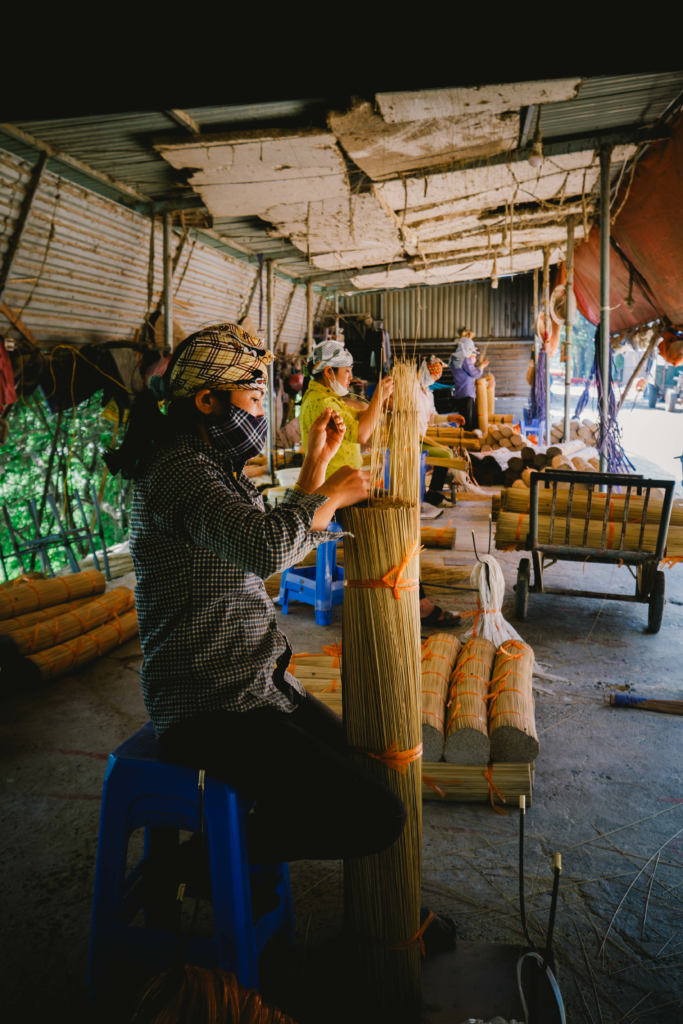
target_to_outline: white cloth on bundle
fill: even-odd
[[[505,590],[505,580],[499,564],[493,556],[486,554],[480,557],[471,574],[471,586],[478,590],[478,605],[479,615],[475,614],[473,627],[463,638],[472,640],[475,636],[490,640],[498,647],[509,639],[523,640],[502,615]],[[488,567],[489,583],[487,583],[486,565]]]

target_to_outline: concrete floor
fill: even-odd
[[[646,606],[551,596],[531,596],[528,621],[515,624],[511,602],[505,613],[535,650],[542,677],[535,679],[537,724],[541,742],[533,804],[527,815],[526,887],[532,937],[541,942],[547,924],[553,851],[563,852],[563,875],[555,934],[558,976],[570,1020],[599,1024],[624,1020],[667,1024],[681,1019],[683,948],[683,721],[676,717],[606,706],[604,694],[619,688],[659,697],[683,698],[683,566],[666,572],[669,601],[660,634],[646,634]],[[24,1021],[67,1016],[74,1022],[93,1020],[84,991],[101,788],[107,753],[147,720],[139,686],[140,648],[137,639],[34,694],[5,700],[0,733],[2,744],[2,944],[3,1006]],[[455,918],[461,943],[457,954],[444,954],[423,964],[423,1024],[457,1024],[470,1016],[520,1015],[510,965],[523,941],[518,921],[517,814],[499,815],[490,806],[430,801],[424,803],[423,904]],[[323,1013],[318,993],[328,973],[335,1004],[344,1002],[337,957],[342,927],[341,863],[303,862],[291,865],[298,926],[294,951],[263,962],[262,987],[302,1024],[332,1021],[336,1016],[327,1000]],[[566,564],[548,570],[548,583],[614,593],[633,589],[627,569]],[[335,609],[332,627],[316,628],[311,608],[294,604],[282,623],[295,651],[314,651],[341,635],[341,608]],[[481,551],[488,543],[488,507],[466,502],[447,515],[455,519],[462,562],[472,561],[471,527]],[[473,609],[474,593],[431,592],[446,608]],[[499,554],[511,598],[519,554]],[[490,984],[475,983],[472,961],[490,963]],[[271,966],[287,956],[285,974]]]

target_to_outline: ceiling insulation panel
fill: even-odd
[[[565,224],[551,224],[534,226],[515,226],[513,233],[513,246],[523,248],[534,246],[544,246],[563,242],[568,234]],[[457,254],[461,251],[478,251],[487,254],[489,246],[489,239],[486,232],[482,234],[464,236],[457,239],[441,239],[422,243],[421,250],[425,256],[438,255],[443,259],[445,254]],[[490,247],[500,246],[503,242],[503,230],[492,230],[490,236]],[[575,225],[575,236],[577,240],[584,237],[582,222]],[[507,244],[509,245],[510,237],[507,233]]]
[[[367,193],[339,198],[274,206],[265,211],[263,217],[271,223],[278,234],[288,237],[303,252],[314,254],[336,253],[342,250],[391,250],[395,255],[401,251],[401,244],[393,213],[384,209],[372,194]]]
[[[436,265],[425,269],[420,267],[413,269],[404,267],[393,269],[385,269],[376,273],[360,275],[351,278],[351,283],[358,289],[388,289],[409,287],[421,284],[430,285],[489,278],[495,265],[492,259],[475,259],[447,265]],[[509,256],[499,257],[497,267],[499,276],[523,272],[543,265],[543,250],[534,251],[514,254],[511,268]],[[551,249],[550,262],[555,263],[564,255],[564,248],[559,246]]]
[[[210,213],[216,217],[258,215],[277,204],[307,202],[348,195],[348,182],[344,161],[333,134],[303,129],[297,132],[279,131],[258,131],[230,136],[203,136],[185,141],[156,143],[155,147],[174,168],[191,171],[190,184],[200,194]]]
[[[487,110],[456,117],[435,117],[406,124],[387,124],[374,110],[370,103],[362,102],[344,114],[331,113],[328,120],[330,127],[352,160],[370,177],[376,180],[417,169],[427,169],[445,165],[450,162],[491,156],[516,147],[519,131],[519,119],[517,113],[500,113]]]
[[[459,117],[474,112],[486,111],[490,113],[498,113],[532,105],[561,102],[573,99],[578,95],[582,79],[576,77],[563,79],[513,83],[502,85],[490,85],[475,87],[377,94],[376,98],[379,109],[385,120],[390,123],[417,121],[430,118]]]

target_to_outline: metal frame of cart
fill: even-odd
[[[521,559],[518,569],[516,592],[516,617],[523,621],[526,617],[530,592],[624,601],[648,604],[648,632],[657,633],[661,627],[665,602],[665,575],[658,567],[664,555],[673,502],[675,481],[646,479],[639,476],[604,473],[589,473],[555,470],[530,474],[529,530],[525,549],[531,552],[534,569],[534,580],[532,585],[530,559]],[[544,586],[544,570],[558,561],[588,561],[612,564],[620,562],[628,567],[636,582],[635,595],[612,594]],[[569,545],[574,484],[589,484],[588,500],[582,546]],[[655,552],[642,550],[650,493],[653,488],[665,490]],[[606,489],[605,511],[602,523],[601,548],[591,548],[586,545],[595,485]],[[615,487],[626,488],[618,548],[605,548],[612,492]],[[633,490],[640,496],[644,494],[639,541],[637,550],[624,549],[629,506]],[[553,489],[548,543],[540,543],[538,537],[538,491],[540,482]],[[561,482],[569,483],[567,511],[558,517],[556,513],[557,485]],[[555,536],[564,543],[554,543]]]

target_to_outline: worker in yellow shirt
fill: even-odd
[[[345,464],[357,470],[362,467],[361,445],[368,443],[378,421],[381,405],[388,400],[394,390],[394,380],[389,377],[383,378],[376,387],[368,408],[361,409],[348,406],[344,401],[352,376],[353,358],[340,340],[326,339],[315,347],[309,366],[310,382],[301,403],[300,422],[303,448],[306,452],[308,432],[315,420],[328,407],[341,416],[346,426],[346,434],[335,456],[331,459],[326,472],[327,477]],[[423,626],[456,626],[461,618],[430,602],[420,584],[420,613]]]

